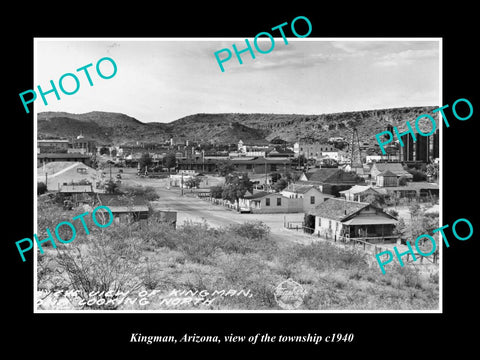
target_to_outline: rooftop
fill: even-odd
[[[377,176],[384,176],[397,177],[397,175],[391,171],[387,169],[387,170],[382,171],[381,173],[377,174]]]
[[[341,193],[346,193],[357,194],[362,193],[370,189],[376,192],[377,192],[373,187],[369,185],[365,186],[359,185],[354,185],[353,187],[347,190],[341,191],[338,192]]]
[[[89,173],[92,174],[96,173],[96,170],[80,162],[64,161],[58,161],[56,162],[50,162],[44,165],[40,165],[37,169],[37,176],[44,176],[46,172],[50,177],[57,176],[70,170],[78,167],[86,168]]]
[[[244,196],[244,199],[256,199],[264,197],[268,195],[272,194],[272,193],[264,191],[260,191],[250,195]]]
[[[408,171],[404,170],[404,169],[401,163],[387,163],[377,162],[372,165],[371,172],[375,169],[381,173],[386,171],[388,170],[393,173],[397,176],[405,176],[409,178],[410,178],[414,177]]]
[[[286,188],[285,187],[284,191],[295,192],[293,193],[303,194],[310,190],[310,189],[315,188],[313,185],[301,185],[291,184]]]
[[[369,203],[357,202],[349,201],[336,198],[331,198],[321,203],[308,213],[308,214],[330,219],[340,221],[350,216],[371,205]]]
[[[57,159],[61,159],[80,158],[90,158],[90,156],[88,155],[77,153],[44,153],[42,154],[37,154],[37,159],[52,158]]]

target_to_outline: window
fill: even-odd
[[[271,167],[271,171],[277,171],[277,165],[275,164],[271,164],[270,167]]]
[[[270,206],[270,198],[266,198],[265,200],[265,204],[266,206]]]
[[[331,231],[332,227],[332,223],[330,219],[329,221],[329,228]]]
[[[277,206],[281,206],[281,201],[282,199],[281,198],[277,198]]]
[[[310,204],[315,204],[315,196],[310,196]]]
[[[80,173],[85,174],[87,173],[87,169],[85,168],[77,168],[77,172]]]
[[[247,171],[248,170],[252,169],[252,164],[247,164],[246,167]]]

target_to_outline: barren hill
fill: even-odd
[[[406,121],[412,122],[421,114],[430,114],[434,107],[415,107],[397,108],[315,115],[283,114],[243,114],[235,113],[213,114],[194,114],[169,123],[145,123],[121,113],[93,112],[82,114],[72,114],[61,112],[44,112],[38,114],[38,138],[54,137],[59,138],[69,138],[81,134],[103,144],[130,144],[138,141],[146,143],[160,143],[173,137],[183,137],[201,142],[234,143],[239,140],[270,139],[277,137],[287,141],[310,140],[325,141],[330,137],[349,137],[352,129],[356,127],[359,133],[360,141],[375,142],[375,134],[385,130],[389,124],[403,128]]]

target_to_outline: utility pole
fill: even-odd
[[[181,178],[181,195],[182,197],[184,193],[183,190],[183,185],[184,181],[182,180],[184,180],[183,176],[183,172],[182,171]]]
[[[268,179],[267,174],[267,162],[266,158],[264,158],[265,162],[265,190],[267,190],[267,183]]]

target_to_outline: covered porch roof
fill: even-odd
[[[342,223],[345,225],[385,225],[389,224],[393,225],[397,224],[398,221],[394,219],[378,216],[358,216],[350,219]]]

